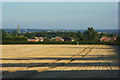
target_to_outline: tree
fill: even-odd
[[[102,33],[99,34],[99,38],[101,38],[105,36],[107,36],[107,34],[106,34],[102,32]]]
[[[44,41],[49,42],[50,40],[47,36],[46,38],[45,36]]]
[[[5,38],[6,36],[6,34],[4,30],[2,30],[2,38]]]
[[[116,40],[118,46],[119,44],[120,46],[120,35],[119,33]]]
[[[36,34],[36,37],[43,37],[43,36],[41,32],[40,32]]]
[[[11,36],[13,34],[9,32],[6,33],[7,36]]]
[[[81,32],[79,30],[76,34],[76,35],[78,39],[78,41],[80,41],[84,39],[84,38]]]
[[[35,37],[35,33],[30,33],[28,32],[23,35],[26,37]]]
[[[87,28],[89,29],[84,32],[85,38],[87,40],[94,41],[98,41],[98,34],[93,28],[92,26],[91,28],[89,27]]]
[[[17,36],[18,34],[18,33],[15,29],[12,33],[12,36]]]

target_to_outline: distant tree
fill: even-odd
[[[89,29],[84,32],[85,38],[86,40],[93,41],[98,41],[98,34],[93,28],[92,26],[91,28],[89,27],[87,28]]]
[[[119,33],[116,40],[118,46],[119,44],[120,46],[120,35]]]
[[[2,41],[5,40],[6,36],[7,36],[6,32],[2,29]]]
[[[43,36],[41,32],[40,32],[36,34],[36,37],[43,37]]]
[[[12,36],[12,33],[8,32],[5,34],[8,36]]]
[[[44,41],[49,42],[50,40],[47,36],[46,38],[45,36]]]
[[[12,33],[12,36],[17,36],[18,34],[18,33],[15,29]]]
[[[5,41],[2,42],[5,43],[16,43],[14,44],[20,43],[24,43],[28,42],[26,37],[22,37],[14,36],[7,36]]]
[[[99,38],[101,38],[105,36],[107,36],[107,34],[106,34],[102,32],[102,33],[99,34]]]
[[[26,37],[35,37],[35,33],[28,33],[28,32],[23,35]]]
[[[116,34],[115,33],[111,33],[110,35],[109,33],[109,37],[116,37]]]
[[[76,34],[78,41],[80,41],[84,39],[83,35],[79,30]]]

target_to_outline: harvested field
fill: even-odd
[[[2,45],[2,54],[0,62],[2,65],[3,78],[118,78],[118,72],[120,69],[118,66],[118,48],[117,46],[99,45]]]

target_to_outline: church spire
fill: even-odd
[[[20,28],[18,24],[17,31],[19,34],[20,32]]]

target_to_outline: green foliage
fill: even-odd
[[[4,30],[2,30],[2,40],[4,40],[7,34],[6,34]]]
[[[120,47],[120,34],[118,34],[117,39],[115,42],[117,46],[118,44]]]
[[[108,36],[106,37],[116,37],[118,35],[114,33],[110,33],[106,35]]]
[[[12,32],[12,36],[17,36],[18,34],[18,32],[16,30]]]
[[[77,32],[59,32],[61,31],[53,32],[48,32],[42,31],[44,32],[38,32],[34,33],[36,37],[48,37],[49,38],[58,36],[60,37],[67,38],[65,37],[70,37],[77,38],[76,33]],[[31,33],[30,32],[30,34],[31,34]]]
[[[50,42],[50,39],[47,37],[45,37],[44,40],[46,42]]]
[[[89,29],[84,32],[85,40],[96,41],[98,41],[98,34],[93,28],[92,26],[91,28],[89,27],[87,28]]]
[[[105,36],[106,36],[108,35],[104,33],[100,33],[98,37],[101,38]]]
[[[28,32],[22,35],[26,36],[24,37],[35,37],[35,33],[30,33]]]
[[[25,37],[19,37],[15,36],[17,37],[13,36],[8,36],[4,38],[2,42],[3,43],[18,43],[23,42],[27,42],[27,38]]]
[[[18,35],[17,31],[13,31],[12,33],[5,33],[4,29],[3,31],[2,29],[2,35],[3,39],[2,44],[77,44],[78,41],[79,43],[80,44],[102,44],[111,45],[115,45],[120,44],[120,33],[119,36],[117,38],[117,40],[112,42],[111,41],[109,42],[100,42],[99,39],[104,36],[109,37],[107,36],[112,37],[114,37],[118,35],[114,34],[108,34],[104,33],[98,34],[93,28],[93,27],[90,28],[89,26],[88,29],[83,33],[79,31],[77,32],[66,32],[68,31],[63,32],[59,31],[55,32],[48,32],[44,31],[40,32],[36,32],[28,33],[30,32],[24,33],[19,33]],[[58,41],[58,42],[54,40],[51,40],[50,42],[50,38],[55,37],[58,36],[64,38],[69,38],[71,37],[77,40],[73,41],[75,42],[67,41]],[[45,37],[43,42],[37,41],[39,42],[28,42],[27,39],[29,37],[36,37],[34,36],[39,37]],[[24,36],[25,37],[20,37],[20,36]]]
[[[81,41],[84,40],[83,34],[79,31],[76,33],[77,41]]]

